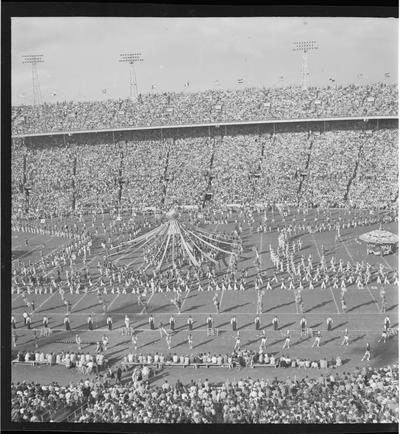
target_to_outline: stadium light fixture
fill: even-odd
[[[37,63],[44,63],[44,55],[22,55],[22,64],[32,64],[32,77],[33,99],[33,105],[39,105],[41,102],[41,94],[40,85],[37,67]]]
[[[138,62],[142,62],[144,59],[140,56],[143,54],[139,53],[121,53],[120,56],[119,62],[126,63],[130,64],[130,78],[129,82],[130,88],[130,98],[132,99],[134,95],[136,99],[137,98],[139,94],[138,89],[136,75],[135,67],[135,63]]]
[[[293,51],[302,52],[302,62],[301,75],[302,81],[301,79],[303,89],[307,89],[309,87],[310,79],[310,75],[308,65],[308,58],[309,52],[320,48],[316,46],[316,41],[312,40],[310,41],[297,41],[293,42],[294,46]]]

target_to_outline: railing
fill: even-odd
[[[56,421],[59,422],[76,422],[78,418],[79,417],[84,415],[84,411],[87,407],[87,402],[85,403],[61,420]]]
[[[102,133],[133,131],[155,130],[170,129],[205,127],[218,127],[237,125],[277,124],[288,123],[322,122],[337,121],[358,121],[379,120],[398,119],[398,114],[394,115],[375,115],[353,116],[324,117],[316,118],[303,118],[281,119],[247,120],[243,121],[243,120],[219,122],[209,122],[182,124],[173,124],[127,127],[113,128],[89,129],[82,129],[59,131],[50,131],[38,133],[26,133],[12,134],[12,138],[38,137],[49,136],[57,136],[77,134]]]

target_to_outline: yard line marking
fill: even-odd
[[[71,312],[85,297],[89,294],[86,293],[75,303],[74,304],[71,308]]]
[[[332,287],[328,284],[331,295],[336,307],[338,315],[339,314],[341,314],[340,310],[335,297],[334,294]],[[316,235],[312,234],[312,238],[315,246],[317,250],[318,255],[321,261],[321,255],[316,241],[315,236]]]
[[[339,307],[336,301],[333,290],[331,286],[329,286],[332,297],[334,302],[336,306],[337,312],[338,314],[342,314],[341,313],[339,309]]]
[[[37,307],[36,308],[33,312],[33,313],[37,313],[39,312],[39,308],[41,307],[55,295],[56,295],[57,292],[55,291],[47,298]]]
[[[222,291],[220,302],[220,306],[219,309],[221,313],[222,303],[223,297],[226,290]]]
[[[381,313],[378,302],[377,302],[372,293],[368,285],[365,285],[372,299],[376,306],[379,313]],[[354,264],[354,258],[350,251],[349,250],[345,244],[344,246],[343,246],[346,251],[348,255],[351,259]]]
[[[186,291],[186,293],[182,302],[181,309],[180,308],[181,312],[183,312],[183,307],[185,302],[187,298],[187,297],[192,290],[190,287],[189,291]]]
[[[18,293],[16,297],[12,299],[12,303],[16,303],[15,302],[21,295],[22,297],[22,293],[19,294]]]
[[[392,267],[382,255],[381,257],[382,261],[384,262],[391,271],[393,271],[393,268]]]
[[[319,250],[315,236],[315,234],[311,234],[313,239],[313,241],[316,247],[319,258],[321,259],[321,257],[320,250]]]
[[[152,293],[147,301],[147,305],[149,304],[153,296],[154,296],[155,292],[152,292]],[[144,306],[140,313],[141,314],[143,314],[146,308],[146,306]],[[183,308],[183,304],[182,302],[182,306]]]
[[[20,247],[22,247],[26,244],[25,243],[26,242],[21,243],[15,246],[12,246],[12,248],[16,249]],[[28,240],[29,243],[35,238],[42,236],[42,234],[39,234],[35,235],[29,239]],[[25,232],[24,232],[25,234],[27,233]]]
[[[350,251],[349,250],[347,246],[348,245],[343,245],[343,247],[346,251],[346,252],[351,259],[354,264],[354,258]]]
[[[377,308],[378,312],[382,313],[381,312],[381,310],[378,303],[372,293],[369,287],[369,285],[365,285],[369,293]]]
[[[108,304],[107,310],[109,310],[109,308],[113,305],[111,304],[115,304],[113,303],[117,300],[118,296],[118,293],[113,299],[109,305]]]
[[[296,313],[296,315],[299,315],[298,305],[296,299],[295,299]]]

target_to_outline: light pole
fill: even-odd
[[[32,76],[33,98],[33,105],[40,105],[41,101],[41,93],[38,73],[37,68],[37,63],[44,63],[43,55],[22,55],[22,63],[27,64],[32,64]]]
[[[141,58],[141,53],[123,53],[125,54],[120,54],[120,57],[119,62],[129,63],[131,67],[130,68],[130,78],[129,82],[130,88],[130,96],[131,100],[134,96],[137,100],[139,94],[138,89],[136,77],[135,64],[135,62],[139,62],[143,61],[143,58]]]
[[[316,45],[316,41],[294,41],[295,48],[293,48],[293,51],[302,51],[302,67],[301,71],[302,79],[302,89],[308,89],[310,80],[310,75],[308,67],[308,56],[310,51],[318,49]]]

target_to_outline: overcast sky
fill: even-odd
[[[153,84],[157,91],[198,91],[212,88],[219,89],[239,87],[237,80],[243,77],[245,86],[265,87],[300,84],[302,55],[292,50],[294,40],[316,40],[319,49],[309,55],[310,84],[318,86],[329,85],[328,79],[333,78],[339,83],[374,82],[388,80],[397,82],[398,40],[397,19],[333,18],[78,18],[74,17],[34,18],[12,18],[12,92],[13,104],[31,104],[33,99],[31,66],[20,62],[23,54],[44,54],[45,63],[38,65],[42,99],[46,101],[83,100],[95,100],[107,98],[126,98],[129,94],[129,66],[118,62],[119,53],[142,52],[144,61],[137,64],[137,80],[139,92],[149,93]],[[390,79],[384,79],[384,73],[390,73]],[[184,82],[190,82],[189,88],[184,87]],[[105,96],[101,90],[108,89]],[[364,78],[356,78],[361,73]]]

